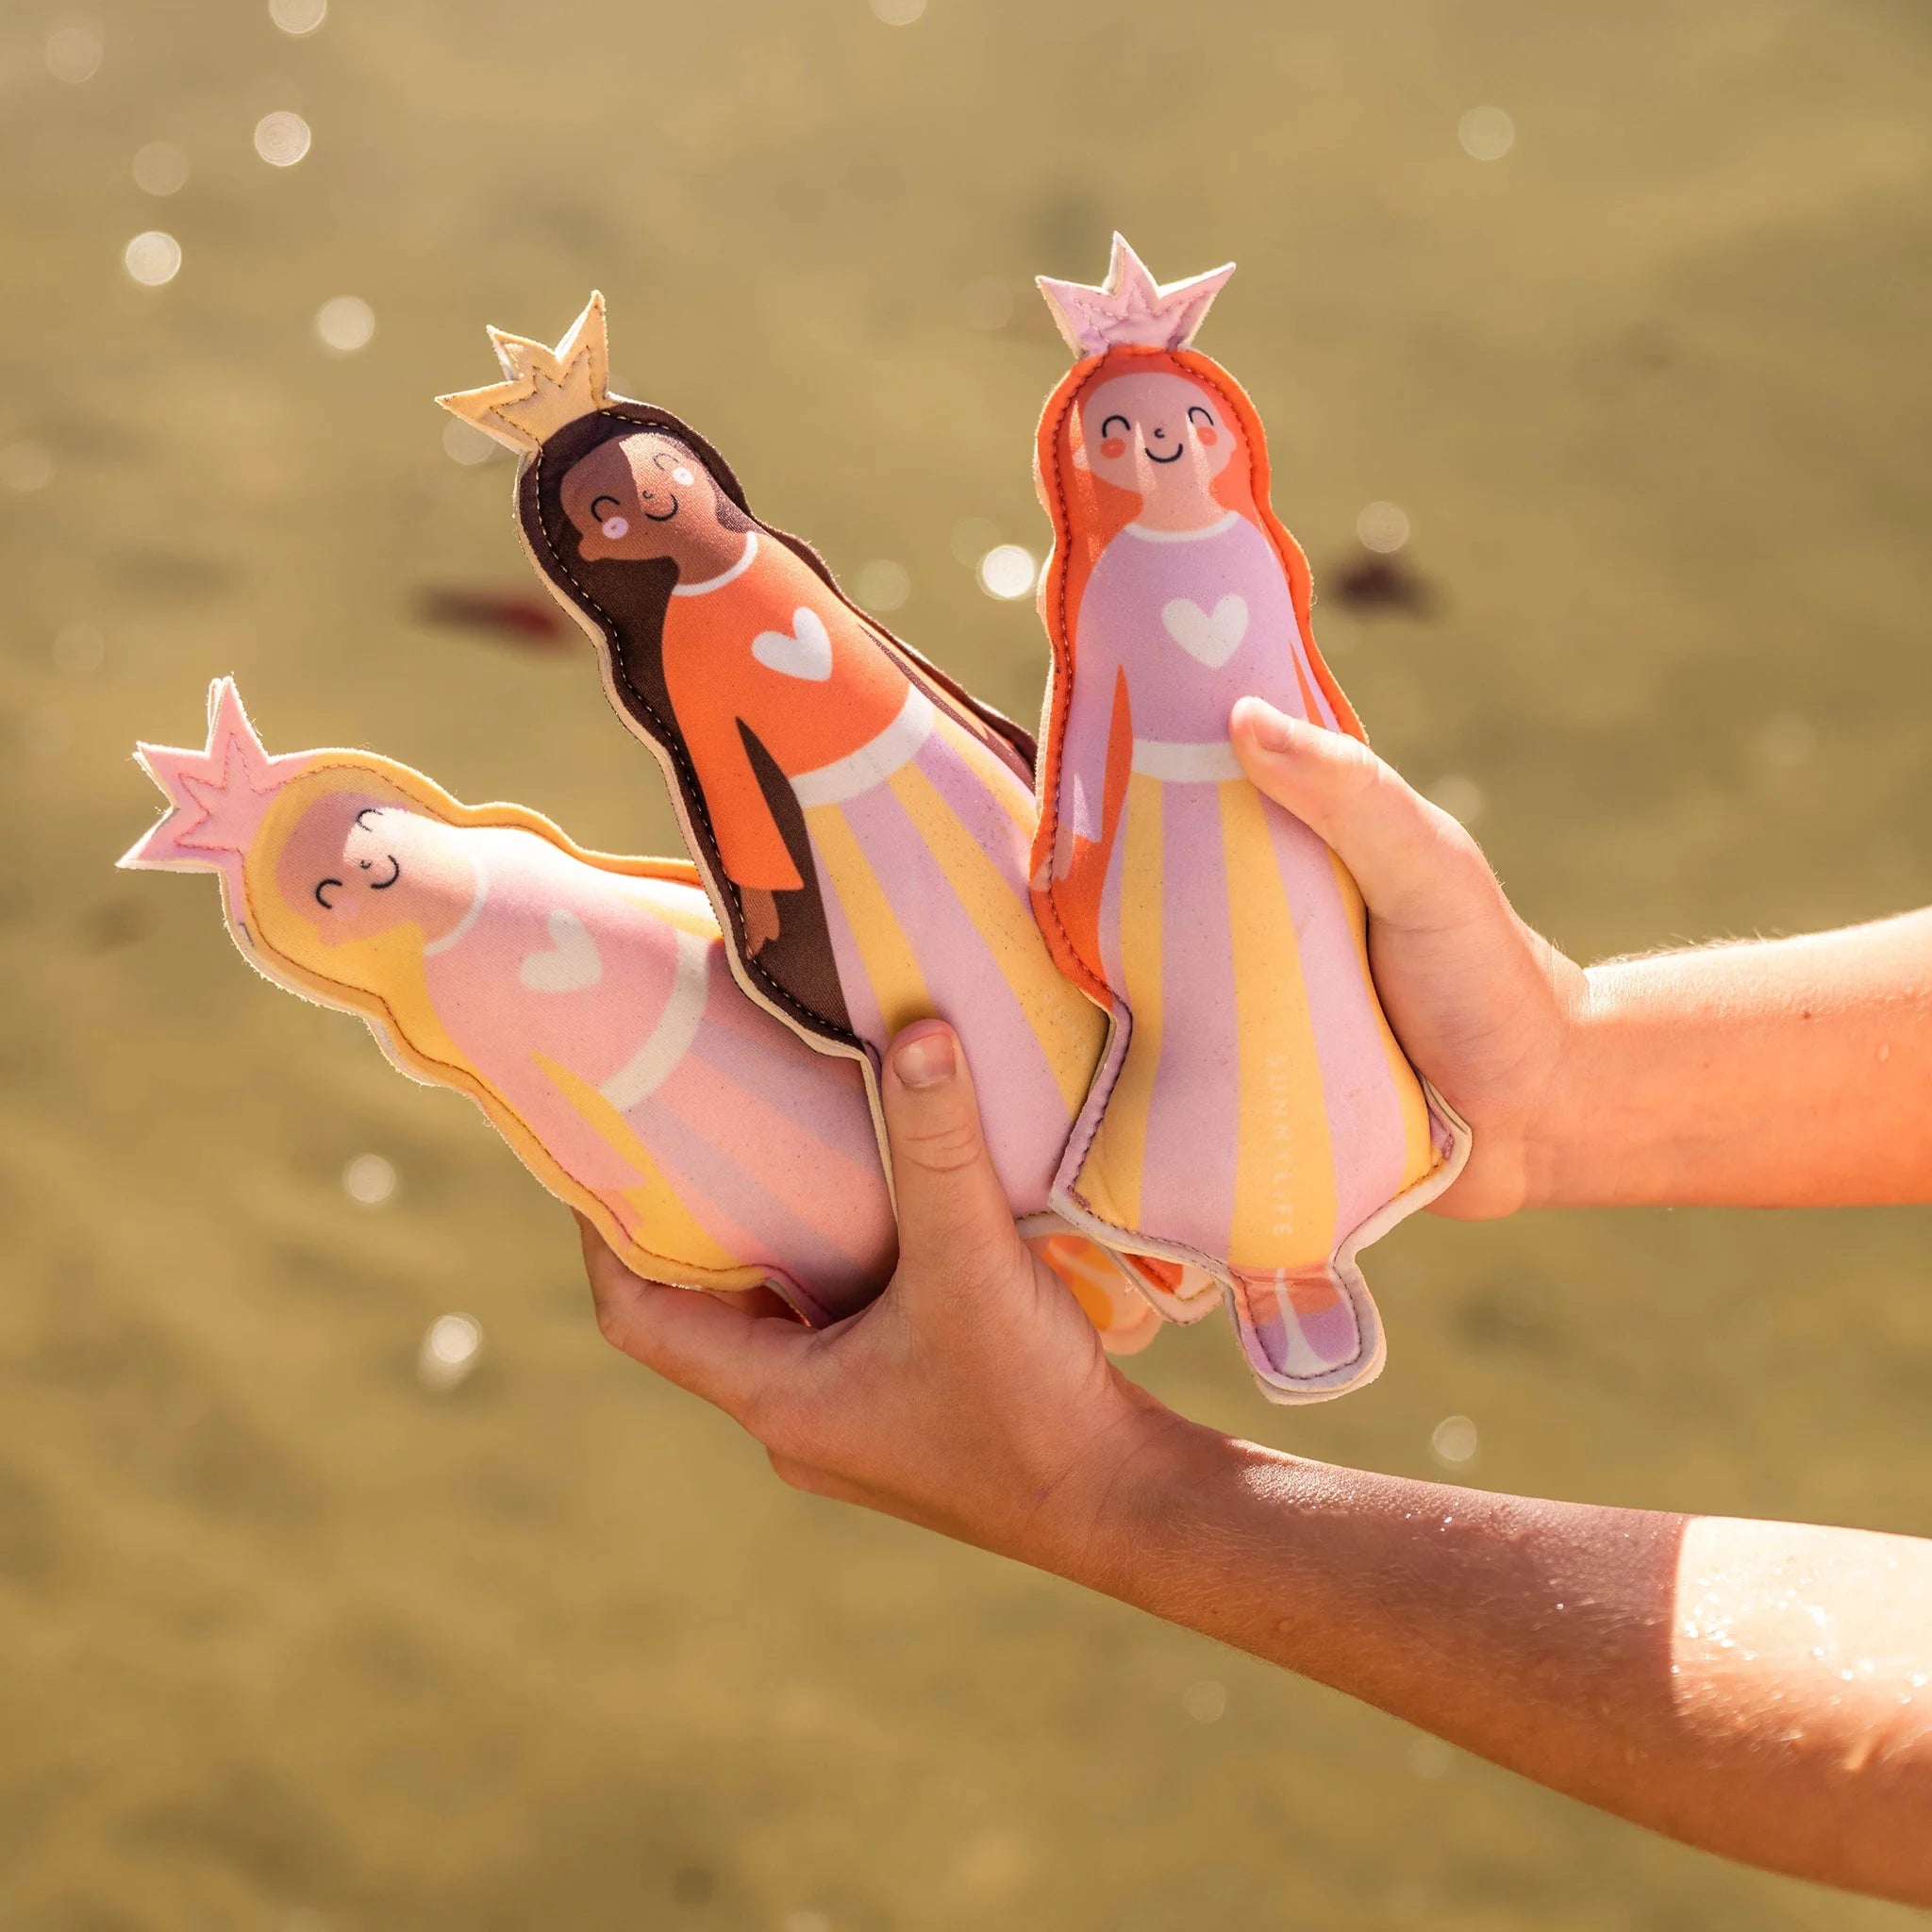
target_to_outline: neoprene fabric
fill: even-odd
[[[405,1074],[470,1094],[540,1181],[591,1217],[630,1268],[658,1280],[721,1291],[770,1285],[813,1325],[855,1312],[885,1284],[896,1237],[862,1077],[852,1061],[817,1052],[739,991],[708,903],[689,865],[588,853],[540,815],[510,804],[467,808],[422,775],[374,754],[336,749],[271,757],[226,678],[210,687],[208,741],[202,751],[142,745],[137,756],[169,799],[169,812],[120,862],[128,867],[216,872],[235,943],[263,974],[314,1001],[359,1015]],[[1116,1353],[1144,1345],[1158,1323],[1108,1255],[1078,1236],[1047,1228],[1033,1244],[1071,1287]]]
[[[1269,506],[1266,439],[1250,403],[1226,372],[1188,345],[1233,265],[1163,288],[1116,235],[1108,277],[1099,288],[1042,279],[1041,288],[1078,360],[1045,404],[1035,473],[1056,540],[1041,603],[1053,651],[1034,874],[1039,922],[1063,972],[1106,1005],[1112,1024],[1101,1066],[1057,1174],[1051,1203],[1088,1233],[1196,1265],[1225,1287],[1256,1376],[1282,1397],[1337,1392],[1373,1376],[1383,1357],[1382,1325],[1354,1259],[1357,1250],[1447,1185],[1467,1155],[1468,1131],[1418,1078],[1393,1038],[1370,976],[1361,895],[1341,863],[1308,828],[1245,780],[1228,740],[1229,712],[1240,696],[1256,693],[1293,716],[1360,738],[1361,726],[1314,645],[1307,562]]]

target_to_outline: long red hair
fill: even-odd
[[[1312,581],[1305,553],[1273,511],[1269,498],[1270,468],[1264,429],[1246,393],[1221,366],[1194,350],[1123,345],[1082,359],[1070,369],[1045,403],[1036,438],[1035,486],[1054,528],[1054,544],[1039,600],[1052,652],[1052,674],[1041,743],[1041,817],[1032,856],[1035,910],[1059,969],[1104,1004],[1109,995],[1099,962],[1098,920],[1107,862],[1124,802],[1133,755],[1123,685],[1115,692],[1098,841],[1076,839],[1074,864],[1064,879],[1054,880],[1062,746],[1076,658],[1077,615],[1088,580],[1103,551],[1141,510],[1139,493],[1109,483],[1074,459],[1078,400],[1091,385],[1120,375],[1164,371],[1186,376],[1217,396],[1246,444],[1248,462],[1230,462],[1213,483],[1215,498],[1262,529],[1282,563],[1308,658],[1324,695],[1343,729],[1366,741],[1359,720],[1319,652],[1312,629]]]

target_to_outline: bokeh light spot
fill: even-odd
[[[44,58],[47,69],[57,79],[71,85],[80,85],[92,78],[102,65],[104,45],[100,33],[90,25],[71,24],[57,28],[49,34],[44,44]]]
[[[299,163],[308,152],[311,144],[311,129],[302,116],[291,111],[278,110],[266,115],[258,123],[254,136],[256,151],[261,159],[273,166],[286,168]]]
[[[395,1193],[398,1178],[395,1168],[386,1158],[375,1153],[363,1153],[355,1157],[345,1165],[341,1178],[342,1188],[352,1200],[363,1207],[374,1208],[385,1205]]]
[[[911,578],[903,565],[889,559],[874,559],[863,565],[856,575],[854,587],[858,601],[869,609],[880,612],[890,612],[904,607],[911,594]]]
[[[1439,1422],[1431,1436],[1431,1451],[1437,1461],[1446,1467],[1460,1468],[1474,1460],[1478,1447],[1478,1431],[1473,1420],[1463,1415],[1451,1415]]]
[[[444,452],[453,460],[465,466],[476,466],[488,461],[500,446],[495,440],[471,423],[453,416],[445,422],[441,433],[441,441]]]
[[[1516,129],[1513,118],[1500,107],[1483,105],[1469,109],[1458,122],[1457,138],[1465,152],[1474,158],[1486,161],[1500,159],[1510,152],[1515,142]]]
[[[1025,597],[1034,588],[1038,567],[1030,552],[1019,544],[1000,543],[987,551],[979,561],[977,575],[982,589],[991,596],[1004,600],[1015,600]]]
[[[315,321],[317,334],[325,347],[339,354],[351,354],[366,346],[375,331],[375,317],[373,309],[367,302],[357,296],[341,295],[325,302],[318,311]]]
[[[52,644],[51,657],[56,669],[68,677],[82,677],[92,675],[101,668],[105,656],[105,638],[97,625],[78,621],[63,626],[57,634]]]
[[[1227,1695],[1224,1686],[1217,1680],[1202,1680],[1190,1685],[1182,1695],[1182,1707],[1186,1714],[1198,1723],[1210,1724],[1218,1722],[1226,1712]]]
[[[189,158],[181,147],[170,142],[157,141],[146,144],[137,151],[132,163],[133,180],[143,192],[158,197],[172,196],[186,185],[190,173]]]
[[[1473,778],[1464,774],[1451,773],[1443,775],[1428,788],[1426,796],[1441,808],[1467,827],[1477,822],[1486,811],[1487,800],[1481,786]]]
[[[1408,516],[1400,506],[1387,501],[1377,500],[1365,505],[1358,513],[1356,526],[1358,539],[1365,548],[1379,554],[1392,554],[1401,550],[1408,541],[1411,532]]]
[[[324,24],[327,10],[327,0],[269,0],[268,11],[275,25],[286,34],[296,37],[306,36],[315,31]]]
[[[44,489],[52,479],[54,469],[52,454],[45,445],[31,440],[22,440],[0,448],[0,484],[21,493],[33,493]]]
[[[908,25],[918,21],[925,11],[926,0],[870,0],[871,9],[876,18],[888,25],[902,26]]]
[[[417,1375],[425,1387],[438,1391],[451,1390],[469,1377],[479,1362],[484,1335],[480,1324],[468,1313],[451,1312],[439,1317],[427,1329],[418,1349]]]
[[[127,274],[139,284],[148,287],[159,287],[173,280],[182,265],[182,249],[175,237],[165,231],[150,230],[137,235],[127,243],[124,253],[124,261]]]

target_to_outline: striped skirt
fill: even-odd
[[[846,759],[793,778],[810,840],[841,988],[855,1032],[876,1054],[911,1021],[937,1015],[958,1029],[974,1074],[991,1158],[1017,1217],[1043,1211],[1074,1115],[1084,1101],[1103,1043],[1106,1017],[1055,967],[1034,919],[1026,880],[1037,808],[1029,788],[1005,764],[913,686],[897,721]]]
[[[1368,972],[1363,905],[1354,881],[1313,832],[1246,782],[1226,745],[1173,745],[1140,742],[1103,896],[1100,938],[1107,980],[1122,991],[1132,1021],[1124,1058],[1074,1184],[1078,1200],[1101,1218],[1251,1274],[1320,1270],[1361,1223],[1436,1165],[1424,1094],[1385,1021]]]

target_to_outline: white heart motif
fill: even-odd
[[[534,991],[553,993],[574,992],[596,985],[602,977],[602,963],[595,941],[582,921],[567,908],[555,908],[547,915],[547,925],[552,949],[529,953],[520,961],[519,975],[522,985]]]
[[[1206,668],[1218,669],[1225,664],[1242,641],[1249,623],[1249,610],[1244,599],[1236,593],[1221,596],[1210,614],[1191,599],[1177,598],[1167,603],[1162,609],[1162,623],[1170,637]]]
[[[753,655],[758,662],[788,676],[819,683],[829,678],[832,670],[831,641],[824,622],[810,608],[801,607],[793,611],[792,632],[760,631],[753,641]]]

